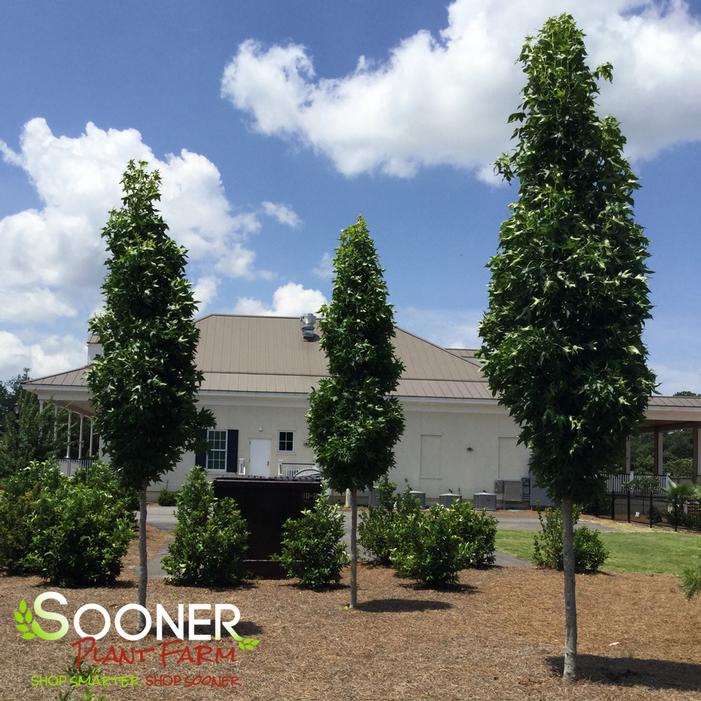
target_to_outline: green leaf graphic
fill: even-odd
[[[31,610],[24,599],[21,599],[17,610],[14,611],[14,616],[16,623],[16,629],[22,634],[21,637],[27,640],[31,640],[36,637],[35,633],[31,631],[29,626],[34,618]]]

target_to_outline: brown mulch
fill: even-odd
[[[236,663],[176,665],[171,657],[164,671],[157,657],[133,666],[102,665],[104,674],[161,674],[239,676],[237,688],[143,688],[107,689],[108,699],[200,699],[235,698],[254,700],[321,699],[325,700],[476,699],[701,699],[701,603],[685,601],[673,576],[620,573],[578,577],[580,682],[569,687],[558,678],[562,643],[562,579],[559,573],[521,568],[499,568],[463,572],[459,588],[442,591],[418,588],[385,569],[360,566],[359,610],[346,610],[347,586],[323,592],[311,592],[284,581],[258,580],[228,592],[174,587],[161,580],[149,583],[150,610],[162,602],[174,616],[176,602],[234,602],[242,611],[241,633],[262,640],[257,650],[238,652]],[[0,699],[57,698],[58,691],[30,687],[31,674],[57,674],[66,669],[74,633],[57,642],[22,641],[14,630],[12,613],[22,595],[30,601],[46,587],[35,578],[1,577],[0,582],[0,615],[4,647]],[[98,602],[112,611],[136,598],[135,582],[126,576],[116,588],[63,590],[69,601],[69,618],[81,603]],[[112,637],[98,642],[100,650],[112,645],[144,647],[160,645],[153,636],[134,644]]]

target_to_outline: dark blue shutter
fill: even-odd
[[[197,432],[197,444],[195,448],[195,465],[206,469],[207,445],[207,431],[203,429]]]
[[[226,472],[238,472],[238,430],[227,430],[227,449]]]

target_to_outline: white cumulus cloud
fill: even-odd
[[[355,72],[337,77],[318,77],[309,49],[296,43],[266,47],[254,40],[245,41],[223,71],[220,94],[252,118],[253,127],[263,134],[295,139],[328,156],[339,171],[347,175],[376,171],[407,178],[424,166],[445,165],[474,170],[483,180],[492,181],[492,162],[509,144],[510,129],[505,118],[516,109],[524,77],[515,61],[526,34],[534,34],[549,16],[565,11],[571,12],[585,32],[592,65],[610,60],[614,66],[614,85],[602,87],[601,110],[618,117],[629,140],[629,155],[648,159],[672,144],[701,139],[701,98],[693,86],[701,85],[701,23],[682,0],[530,0],[455,0],[448,8],[447,26],[436,36],[423,29],[394,46],[383,61],[371,62],[359,55]]]
[[[120,179],[129,159],[147,160],[150,168],[158,168],[162,177],[162,197],[160,208],[174,238],[186,247],[194,263],[227,260],[218,269],[224,276],[254,278],[260,273],[254,266],[255,254],[246,244],[246,237],[261,227],[255,212],[233,213],[216,166],[204,156],[185,150],[158,159],[136,129],[101,129],[90,122],[78,137],[56,136],[43,118],[36,118],[26,124],[20,138],[20,148],[16,153],[3,143],[1,150],[6,163],[24,170],[34,187],[41,204],[40,208],[23,210],[0,219],[0,238],[3,254],[0,258],[0,291],[5,302],[0,318],[26,321],[59,316],[75,316],[79,308],[96,306],[100,281],[104,274],[105,249],[100,234],[110,208],[119,205],[121,193]]]
[[[257,298],[243,297],[239,299],[234,309],[234,313],[270,316],[300,316],[304,314],[317,312],[327,300],[321,291],[307,288],[298,283],[290,282],[276,289],[273,294],[272,305],[269,306]]]
[[[329,279],[333,277],[334,270],[333,265],[333,256],[330,252],[325,252],[317,265],[313,270],[314,274],[323,279]]]
[[[293,209],[286,205],[281,203],[269,201],[264,201],[262,204],[263,210],[266,215],[276,220],[281,224],[288,226],[292,228],[296,228],[300,226],[302,222],[301,218]]]
[[[0,331],[0,377],[9,377],[19,372],[25,367],[30,368],[32,377],[40,377],[86,365],[87,359],[85,341],[69,335],[50,335],[37,340],[36,342],[26,343],[18,335],[5,331]]]
[[[219,279],[214,276],[208,275],[199,278],[193,287],[193,294],[194,298],[198,303],[198,312],[203,313],[205,309],[213,300],[216,296],[219,284]]]

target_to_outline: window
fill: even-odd
[[[227,444],[227,432],[223,430],[208,430],[207,435],[207,443],[208,445],[206,465],[207,469],[212,470],[226,470]]]
[[[294,449],[294,436],[293,432],[289,431],[279,431],[279,452],[292,452]]]

